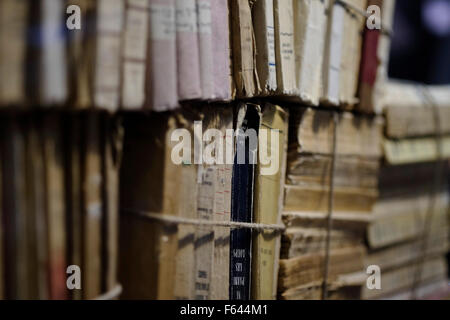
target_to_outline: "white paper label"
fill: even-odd
[[[212,32],[212,27],[211,8],[211,4],[210,0],[198,0],[197,3],[198,26],[199,33],[207,34],[211,34]]]
[[[150,20],[151,38],[154,40],[175,40],[175,24],[175,10],[174,6],[160,5],[155,4],[150,6]]]
[[[197,32],[197,13],[196,0],[177,0],[176,5],[176,24],[177,32],[193,33]]]

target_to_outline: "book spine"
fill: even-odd
[[[197,7],[196,0],[176,0],[176,28],[177,50],[178,92],[180,100],[187,100],[198,99],[202,97],[202,86],[200,72],[200,60],[199,45]]]
[[[236,146],[232,180],[232,196],[231,217],[232,221],[241,222],[252,222],[255,161],[257,149],[257,131],[259,127],[259,106],[250,105],[241,105],[238,112],[237,133],[235,145]],[[231,231],[230,246],[230,300],[250,300],[251,276],[251,263],[252,231],[249,229],[235,229]],[[256,141],[251,141],[251,139],[256,139]],[[251,133],[253,130],[253,138]]]
[[[265,0],[263,1],[258,1],[254,4],[252,12],[253,24],[255,35],[257,55],[256,56],[256,65],[263,95],[272,93],[277,90],[276,60],[275,47],[275,30],[274,13],[273,0]]]
[[[214,259],[212,271],[211,288],[211,299],[216,300],[229,300],[229,295],[230,241],[230,231],[228,228],[214,227]],[[222,159],[222,164],[216,164],[215,184],[216,188],[214,203],[214,221],[230,221],[231,211],[231,186],[232,164],[227,163],[226,159]],[[233,114],[232,109],[227,107],[217,107],[218,111],[214,122],[222,124],[219,126],[224,142],[225,150],[230,151],[233,147]]]
[[[95,73],[94,87],[95,93],[94,98],[95,106],[99,108],[103,108],[109,111],[114,111],[118,110],[120,101],[121,57],[122,34],[124,26],[124,17],[125,5],[124,0],[99,0],[97,3],[97,33],[96,46]]]
[[[175,6],[175,0],[150,0],[150,40],[148,56],[147,83],[146,87],[148,88],[146,106],[151,109],[158,112],[174,109],[178,106],[177,71],[176,27]]]
[[[140,109],[144,106],[146,89],[145,87],[146,83],[145,81],[148,37],[149,31],[149,15],[148,0],[127,0],[124,34],[123,37],[123,55],[122,59],[123,63],[122,78],[122,107],[125,109]]]
[[[253,97],[259,90],[259,83],[256,76],[255,55],[255,43],[250,2],[247,0],[239,0],[235,1],[231,1],[231,33],[233,34],[232,38],[233,58],[233,67],[234,79],[238,96],[247,97]]]
[[[228,1],[212,1],[212,32],[213,36],[212,39],[213,57],[214,61],[213,66],[214,90],[214,96],[216,100],[227,101],[231,100],[231,83],[232,75],[231,71],[230,54],[231,49],[230,44],[230,34],[229,13],[230,13]]]
[[[295,40],[297,83],[301,100],[312,105],[318,105],[322,91],[322,75],[327,25],[327,20],[326,9],[328,5],[328,1],[305,0],[305,1],[294,1]]]
[[[211,100],[215,99],[214,92],[213,65],[214,63],[213,58],[212,25],[212,17],[211,12],[212,0],[196,0],[197,8],[198,38],[200,65],[200,69],[202,89],[202,96],[203,100]]]
[[[50,293],[50,298],[59,300],[67,298],[66,277],[66,236],[65,232],[66,228],[64,198],[65,200],[64,187],[64,178],[62,152],[62,146],[60,130],[60,117],[51,115],[44,120],[44,148],[45,170],[46,192],[46,204],[48,224],[49,267]]]
[[[0,2],[0,79],[8,79],[8,81],[0,81],[0,105],[11,105],[23,103],[25,100],[25,74],[26,52],[27,45],[26,40],[29,6],[29,1],[23,0],[5,0]]]
[[[42,86],[42,99],[41,104],[46,105],[60,105],[66,102],[68,95],[66,48],[66,38],[60,34],[65,27],[64,22],[64,2],[57,0],[41,0],[41,30],[42,62],[41,60],[42,68],[41,80]]]
[[[358,94],[360,102],[359,107],[360,110],[368,112],[375,112],[374,99],[374,88],[376,81],[379,64],[378,57],[378,48],[380,36],[380,30],[364,28],[364,34],[362,48],[359,81],[360,84]],[[368,6],[376,5],[382,8],[383,0],[369,0]]]
[[[324,90],[322,99],[326,104],[339,105],[340,81],[341,65],[343,41],[345,10],[342,4],[333,0],[330,4],[331,15],[329,15],[328,26],[328,32],[326,40],[324,67],[323,86]]]
[[[84,138],[82,178],[83,226],[83,259],[83,287],[84,299],[96,299],[101,293],[101,245],[102,213],[103,211],[101,193],[102,183],[100,149],[99,114],[88,114],[84,119]]]
[[[280,222],[281,213],[280,200],[283,194],[281,184],[282,184],[283,162],[285,158],[285,136],[287,133],[287,114],[280,107],[269,104],[266,104],[263,109],[262,120],[259,136],[260,141],[259,160],[256,170],[254,220],[255,223],[269,224],[276,224]],[[252,280],[252,298],[256,300],[268,300],[276,298],[276,273],[278,260],[277,259],[279,248],[279,235],[275,233],[254,232],[253,237]],[[272,164],[278,164],[277,170],[273,171]],[[269,153],[278,159],[268,159]],[[271,171],[263,172],[268,169]]]
[[[340,88],[339,99],[341,104],[350,107],[355,106],[358,101],[356,97],[358,88],[359,70],[361,59],[361,52],[364,28],[366,19],[361,15],[357,13],[352,9],[347,9],[345,13],[343,35],[343,42],[341,58]],[[367,10],[367,0],[349,0],[349,3],[354,7],[363,12]]]
[[[274,4],[275,26],[276,57],[278,90],[280,94],[290,95],[294,95],[297,90],[295,68],[294,33],[294,19],[293,0],[275,0]]]

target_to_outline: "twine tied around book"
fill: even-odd
[[[338,113],[335,111],[333,114],[333,134],[332,151],[331,164],[329,174],[329,182],[328,205],[328,211],[326,219],[326,238],[325,249],[324,266],[323,275],[322,298],[323,300],[327,300],[328,296],[328,280],[330,260],[330,245],[331,241],[332,219],[333,210],[334,202],[334,179],[336,168],[337,139],[337,130],[339,119]]]
[[[350,10],[359,15],[364,17],[365,18],[370,18],[372,15],[365,11],[359,8],[353,4],[344,0],[335,0],[335,3],[338,4],[342,5],[345,9]],[[382,23],[381,26],[381,31],[380,29],[381,34],[385,35],[391,38],[392,38],[393,34],[393,30]]]
[[[285,230],[285,226],[281,224],[269,224],[253,223],[230,221],[220,221],[186,218],[173,215],[163,214],[130,209],[123,209],[122,212],[133,214],[143,218],[159,222],[168,225],[181,225],[179,224],[188,225],[200,226],[221,227],[233,229],[251,229],[257,231],[269,231],[279,233],[283,232]]]
[[[435,131],[434,135],[436,146],[436,157],[434,175],[432,183],[429,190],[429,201],[427,210],[424,221],[422,232],[420,236],[420,251],[419,256],[415,264],[415,269],[412,290],[412,297],[415,301],[418,297],[417,291],[422,279],[423,268],[428,248],[428,244],[430,231],[440,187],[442,182],[443,164],[442,139],[442,133],[439,116],[439,110],[436,103],[427,86],[423,85],[418,85],[417,88],[419,95],[426,106],[430,107],[432,113]]]
[[[117,285],[107,292],[101,295],[94,299],[95,300],[113,300],[118,299],[122,292],[122,286],[119,284],[117,284]]]

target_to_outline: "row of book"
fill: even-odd
[[[220,1],[204,0],[39,0],[1,0],[0,5],[0,106],[69,106],[73,108],[102,108],[110,111],[150,109],[156,111],[173,110],[179,106],[179,102],[187,100],[230,101],[236,97],[243,98],[277,96],[315,106],[322,104],[352,108],[358,105],[362,111],[372,112],[377,109],[375,96],[386,77],[389,36],[394,1],[370,0],[256,0]],[[368,5],[377,5],[383,14],[373,8],[374,17],[383,21],[383,30],[366,28]]]
[[[0,160],[0,299],[90,299],[101,298],[104,293],[120,291],[117,280],[118,230],[117,200],[118,194],[118,154],[120,142],[120,135],[111,116],[102,113],[76,114],[45,113],[2,115],[0,119],[1,125]]]

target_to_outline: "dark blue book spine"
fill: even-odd
[[[249,108],[246,121],[236,137],[236,148],[245,148],[245,163],[238,163],[238,156],[236,151],[233,168],[232,187],[232,196],[231,217],[232,221],[243,222],[252,222],[253,210],[254,177],[255,165],[256,146],[252,146],[247,135],[245,135],[247,129],[254,129],[257,134],[259,123],[259,115],[256,110]],[[252,233],[251,229],[243,228],[241,229],[234,229],[231,231],[230,246],[230,300],[250,300],[251,276],[251,252]]]

